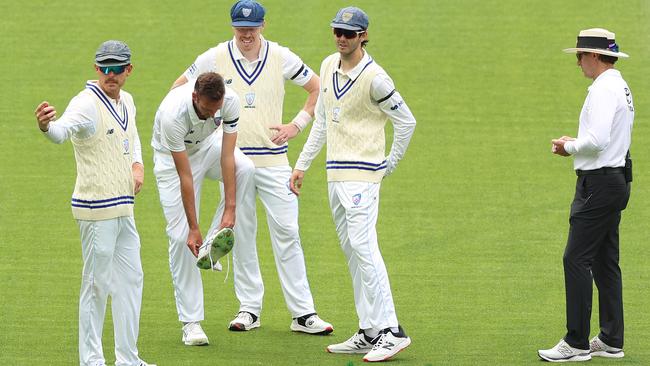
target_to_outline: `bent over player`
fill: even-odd
[[[252,240],[250,231],[242,229],[254,225],[255,211],[254,201],[241,199],[251,195],[254,167],[251,161],[236,148],[237,126],[239,115],[239,99],[233,91],[225,87],[223,79],[219,74],[210,72],[200,75],[195,81],[171,90],[162,102],[156,114],[151,144],[154,149],[154,173],[156,177],[161,203],[167,223],[166,231],[169,237],[169,258],[178,316],[183,325],[182,341],[187,345],[199,345],[208,344],[208,340],[199,323],[204,317],[203,287],[200,272],[196,265],[196,256],[203,241],[198,224],[200,193],[204,179],[220,180],[224,183],[225,208],[218,228],[234,228],[237,241]]]

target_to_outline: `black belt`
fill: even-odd
[[[592,175],[603,175],[620,174],[624,174],[625,172],[623,167],[618,167],[614,168],[610,167],[605,167],[601,168],[592,170],[575,170],[577,176]]]

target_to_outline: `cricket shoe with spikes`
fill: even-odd
[[[230,228],[223,228],[223,229],[216,231],[209,235],[199,250],[198,258],[196,264],[201,269],[212,269],[216,262],[221,258],[230,252],[234,244],[234,231]]]

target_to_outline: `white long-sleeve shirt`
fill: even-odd
[[[55,143],[60,144],[71,138],[74,134],[75,138],[84,139],[92,137],[96,132],[97,121],[100,117],[100,112],[97,108],[96,102],[91,94],[81,93],[71,100],[64,113],[60,118],[49,124],[48,129],[44,134],[49,140]],[[138,136],[133,143],[133,162],[143,163],[140,140]],[[116,111],[121,111],[122,98],[130,97],[130,95],[121,92],[121,97],[119,101],[111,98],[106,95],[107,99],[112,103]],[[136,116],[131,116],[133,122],[136,120]]]
[[[580,116],[578,135],[576,140],[566,142],[564,148],[569,154],[574,155],[574,170],[591,170],[606,167],[623,167],[625,163],[625,157],[631,143],[631,135],[634,117],[634,109],[631,91],[618,70],[609,69],[598,76],[589,88]]]
[[[369,97],[390,120],[394,130],[392,146],[387,159],[386,176],[392,173],[401,159],[404,155],[414,131],[416,123],[415,118],[401,96],[396,90],[393,81],[388,75],[379,74],[372,80]],[[327,131],[325,110],[323,103],[321,86],[321,92],[317,101],[315,117],[310,134],[297,162],[295,168],[303,171],[307,170],[324,145],[327,137]],[[363,58],[353,69],[346,73],[339,68],[337,72],[340,84],[344,84],[349,80],[353,80],[357,78],[371,58],[365,51]]]

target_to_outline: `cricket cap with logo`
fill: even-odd
[[[116,40],[108,40],[101,44],[96,51],[95,56],[95,64],[100,67],[129,65],[131,62],[131,51],[126,43]]]
[[[231,25],[234,27],[260,27],[264,24],[265,9],[262,5],[255,1],[249,0],[240,0],[233,5],[230,12],[232,21]]]
[[[367,15],[364,11],[359,8],[355,7],[347,7],[339,10],[335,17],[332,21],[330,25],[332,28],[336,28],[354,31],[363,31],[367,30],[369,24],[369,20]]]
[[[592,29],[581,30],[577,38],[577,43],[575,48],[569,48],[562,50],[567,53],[575,53],[579,52],[594,53],[621,58],[627,58],[630,56],[625,53],[619,51],[619,47],[615,40],[615,33],[609,31],[601,28],[590,28]]]

